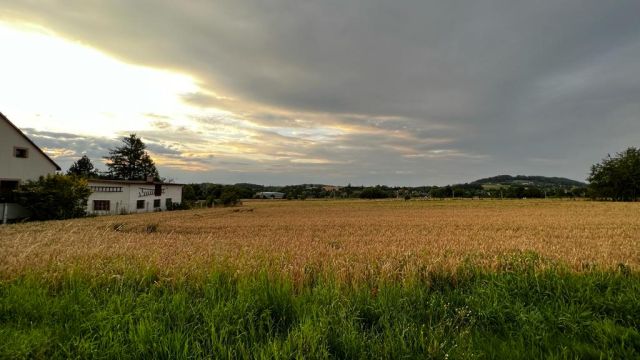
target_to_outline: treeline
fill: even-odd
[[[490,185],[470,184],[469,183],[442,186],[402,187],[393,187],[383,186],[352,188],[350,192],[352,196],[347,196],[353,198],[375,199],[390,198],[402,198],[407,200],[413,198],[511,198],[515,199],[534,198],[569,198],[582,197],[586,196],[587,191],[586,187],[575,187],[571,188],[563,187],[510,186],[502,185]],[[347,197],[345,192],[342,192],[343,197]]]
[[[442,187],[435,187],[429,192],[429,197],[436,198],[490,198],[501,199],[505,198],[514,199],[539,198],[572,198],[585,197],[587,193],[587,187],[544,186],[546,187],[531,185],[504,185],[500,184],[484,185],[472,184],[466,184],[450,185]]]
[[[251,184],[242,184],[228,185],[209,183],[201,183],[197,184],[188,184],[183,186],[183,191],[182,200],[184,205],[188,207],[203,206],[211,207],[218,205],[222,205],[226,206],[235,205],[239,203],[241,199],[246,199],[253,198],[256,193],[263,190],[264,186]]]
[[[265,186],[254,184],[241,183],[232,185],[227,185],[208,183],[186,185],[183,189],[183,201],[188,205],[192,206],[197,204],[209,206],[235,204],[241,199],[248,199],[255,198],[258,193],[271,191],[284,193],[284,199],[293,200],[318,199],[374,199],[397,198],[407,199],[416,198],[506,198],[520,199],[529,198],[574,198],[587,196],[588,190],[585,186],[581,187],[573,187],[551,186],[546,187],[528,186],[514,186],[495,184],[491,185],[469,184],[462,184],[442,186],[396,187],[381,185],[367,187],[350,185],[342,187],[313,184],[308,184],[281,186]]]
[[[527,184],[542,188],[562,188],[583,187],[587,184],[578,181],[560,177],[533,176],[519,175],[515,176],[505,175],[499,175],[493,177],[480,179],[471,183],[474,184],[492,184],[515,185],[523,185]]]

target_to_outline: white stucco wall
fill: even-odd
[[[0,117],[0,180],[17,180],[23,182],[27,180],[37,180],[40,176],[55,173],[57,169],[43,154],[21,135],[9,124]],[[15,158],[14,153],[14,147],[24,148],[28,149],[28,158]]]
[[[123,192],[92,192],[88,200],[88,207],[87,211],[92,214],[102,215],[128,213],[151,212],[159,209],[163,211],[167,210],[166,203],[167,199],[171,199],[172,203],[182,203],[182,185],[170,184],[162,184],[162,196],[154,196],[155,184],[140,184],[136,183],[132,184],[105,182],[101,182],[98,180],[92,180],[88,183],[90,187],[121,187]],[[110,211],[100,211],[94,210],[94,200],[103,200],[110,201]],[[137,202],[142,199],[145,203],[143,209],[137,209]],[[154,200],[160,200],[160,207],[155,209],[154,205]]]

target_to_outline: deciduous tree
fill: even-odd
[[[72,175],[79,176],[85,178],[90,178],[97,177],[98,173],[88,156],[84,155],[81,158],[72,164],[67,172],[67,175]]]
[[[616,154],[613,156],[609,155],[599,163],[592,165],[590,175],[588,178],[591,196],[597,198],[606,198],[618,201],[636,201],[640,195],[640,149],[630,147],[624,151]]]

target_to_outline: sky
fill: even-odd
[[[591,165],[610,154],[640,143],[640,1],[634,0],[447,0],[334,0],[312,1],[288,0],[180,0],[76,0],[56,1],[0,0],[0,111],[24,131],[65,169],[82,155],[88,155],[99,168],[105,169],[102,158],[128,134],[135,133],[144,140],[162,176],[181,182],[254,183],[272,185],[310,183],[366,185],[438,185],[467,182],[497,174],[561,176],[584,181]]]

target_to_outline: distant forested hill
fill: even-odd
[[[539,187],[583,187],[587,184],[579,181],[559,177],[531,176],[518,175],[516,176],[507,175],[499,175],[497,176],[480,179],[473,182],[470,184],[483,185],[493,184],[508,185],[529,185]]]

